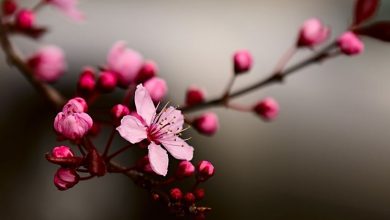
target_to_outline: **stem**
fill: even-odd
[[[130,144],[120,149],[109,156],[107,158],[108,161],[120,154],[133,146],[134,145]]]
[[[12,45],[8,37],[7,33],[7,29],[4,23],[0,21],[0,43],[3,50],[10,65],[12,65],[16,67],[33,86],[36,90],[46,98],[54,108],[59,109],[62,107],[65,102],[65,98],[54,88],[42,82],[35,77],[33,71],[25,62],[21,57],[15,50]]]
[[[294,65],[279,73],[275,72],[271,73],[270,76],[260,81],[231,93],[227,98],[234,98],[253,91],[260,88],[276,83],[281,83],[285,77],[309,65],[325,60],[328,56],[328,52],[336,47],[336,43],[333,42],[322,50],[316,54]],[[221,98],[216,98],[209,101],[192,106],[186,106],[180,109],[184,112],[190,112],[207,108],[212,107],[220,106],[224,105],[224,97],[219,97]]]
[[[106,143],[105,149],[103,155],[103,157],[107,156],[107,155],[112,144],[112,142],[116,132],[114,131],[116,131],[115,128],[113,128],[108,140],[107,145]]]
[[[274,71],[272,72],[276,74],[281,73],[287,64],[291,59],[297,51],[297,49],[295,45],[293,45],[293,46],[289,48],[281,58],[275,67]]]

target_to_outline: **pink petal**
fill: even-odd
[[[112,46],[108,54],[107,59],[107,63],[109,67],[110,67],[114,66],[116,62],[120,57],[126,49],[126,43],[123,41],[118,41]]]
[[[134,98],[137,111],[137,114],[141,116],[144,120],[147,125],[149,126],[156,112],[156,110],[152,100],[148,92],[142,85],[143,84],[139,84],[135,92],[135,98]]]
[[[142,122],[135,117],[133,116],[128,115],[123,117],[121,121],[121,125],[116,128],[116,129],[122,137],[128,141],[133,144],[141,141],[147,138],[147,133],[146,128],[142,123]]]
[[[150,164],[153,171],[158,174],[163,176],[167,176],[166,175],[168,171],[168,164],[169,160],[167,152],[159,145],[154,144],[156,143],[151,142],[151,143],[148,147],[149,153],[148,155]]]
[[[163,123],[161,124],[170,123],[170,126],[167,126],[166,129],[168,129],[172,131],[174,134],[179,133],[182,131],[184,122],[184,118],[180,110],[178,110],[173,107],[168,107],[168,108],[164,110],[164,111],[158,119],[158,123]]]
[[[192,160],[193,156],[193,151],[195,150],[182,139],[178,137],[171,137],[173,138],[169,138],[160,140],[160,141],[163,145],[173,157],[179,160],[185,160],[189,161]]]

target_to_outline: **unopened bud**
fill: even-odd
[[[57,158],[69,158],[74,156],[74,154],[70,148],[66,146],[56,146],[58,147],[54,147],[51,153],[52,155],[52,157]]]
[[[249,71],[251,68],[253,63],[253,59],[252,56],[249,51],[245,50],[240,50],[236,52],[235,51],[233,58],[234,66],[234,70],[235,74],[240,74]]]
[[[186,97],[186,101],[185,99],[186,105],[190,106],[195,105],[201,103],[205,101],[206,93],[204,90],[195,86],[190,86],[187,90]]]
[[[216,133],[218,131],[219,127],[219,122],[218,117],[215,113],[211,112],[207,112],[198,117],[194,120],[193,125],[196,130],[202,134],[207,135],[212,135]]]
[[[4,0],[2,3],[2,10],[4,15],[8,16],[14,14],[17,9],[18,6],[15,0]]]
[[[190,192],[186,193],[184,196],[184,200],[187,202],[185,203],[192,204],[194,203],[196,199],[194,194]]]
[[[19,28],[24,29],[28,29],[34,26],[36,17],[35,18],[35,14],[33,11],[26,9],[22,9],[24,10],[19,11],[16,16],[16,24]]]
[[[57,188],[62,191],[71,188],[78,183],[79,179],[79,175],[77,173],[74,169],[63,168],[59,168],[56,173],[54,177],[54,183]]]
[[[78,88],[79,92],[85,95],[91,94],[94,91],[96,83],[94,70],[92,68],[86,67],[80,75],[78,83]]]
[[[279,109],[279,104],[272,98],[265,98],[257,103],[254,107],[254,112],[265,120],[272,120],[276,118],[278,116],[280,108]]]
[[[150,79],[156,76],[158,71],[158,68],[156,63],[152,61],[145,61],[140,71],[137,76],[137,84],[142,83],[144,83]]]
[[[174,200],[178,201],[182,199],[183,195],[181,190],[178,188],[174,188],[170,190],[170,197]]]
[[[118,105],[113,106],[111,110],[111,114],[114,120],[117,121],[121,120],[122,118],[123,117],[130,114],[130,111],[128,107],[124,105],[120,104],[116,104]]]
[[[363,52],[364,50],[364,46],[363,42],[359,39],[357,35],[352,32],[346,32],[338,38],[337,42],[340,49],[343,53],[350,56],[355,55],[357,55]]]
[[[178,166],[176,173],[176,176],[179,178],[183,178],[191,176],[195,173],[195,169],[194,165],[190,162],[188,161],[181,161]]]
[[[117,79],[115,75],[113,73],[109,72],[102,72],[99,77],[97,83],[98,89],[103,92],[107,93],[111,92],[116,88],[117,84]]]
[[[146,88],[150,95],[152,100],[156,103],[162,101],[166,94],[168,89],[166,82],[161,78],[157,77],[153,77],[144,83],[144,87]]]
[[[205,196],[205,190],[202,188],[198,188],[194,190],[194,194],[197,200],[202,200]]]
[[[207,161],[201,161],[198,166],[198,177],[199,181],[205,182],[203,181],[205,181],[214,175],[215,169],[214,171],[214,167],[211,162]]]
[[[330,34],[330,29],[322,23],[319,19],[313,18],[312,19],[306,20],[302,26],[300,30],[297,46],[303,47],[304,46],[308,47],[312,47],[322,43],[327,40]]]

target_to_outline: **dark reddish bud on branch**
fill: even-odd
[[[379,6],[380,1],[378,0],[357,0],[355,7],[354,18],[353,26],[354,26],[358,25],[367,20],[373,16],[377,10]]]
[[[179,178],[183,178],[191,176],[195,173],[195,169],[194,165],[190,162],[188,161],[181,161],[178,166],[176,173],[176,176]]]
[[[173,200],[177,201],[181,200],[183,196],[182,191],[178,188],[174,188],[170,190],[170,196]]]
[[[2,3],[2,11],[5,16],[8,16],[14,14],[17,9],[18,6],[15,0],[4,0]]]
[[[73,169],[63,168],[59,168],[56,173],[54,177],[54,183],[57,188],[62,191],[71,188],[79,182],[79,178],[80,178],[76,171]]]
[[[34,26],[36,17],[34,12],[30,10],[26,9],[22,9],[24,10],[19,11],[16,16],[16,23],[17,27],[18,27],[22,29],[28,29]]]
[[[78,92],[84,95],[88,95],[92,93],[95,89],[95,87],[96,83],[94,70],[92,68],[86,67],[80,75],[78,83]]]
[[[197,188],[196,190],[195,188],[194,194],[197,200],[202,200],[205,196],[205,190],[202,188]]]
[[[240,51],[236,51],[233,56],[234,70],[235,74],[239,74],[247,72],[250,70],[253,64],[253,60],[252,56],[249,51],[245,50],[238,50]]]
[[[102,72],[99,77],[97,83],[98,90],[104,93],[108,93],[113,91],[116,88],[117,84],[117,79],[115,75],[113,73],[109,72]]]
[[[187,204],[193,204],[195,202],[195,198],[196,199],[194,194],[190,192],[189,192],[184,195],[184,199]]]
[[[206,181],[207,180],[214,175],[215,172],[214,167],[212,163],[208,161],[201,161],[198,166],[198,180],[202,182]]]
[[[380,40],[387,42],[390,42],[390,21],[378,21],[380,22],[376,22],[367,26],[361,27],[354,30],[355,33],[359,35],[362,35]]]
[[[158,71],[158,68],[156,63],[152,61],[145,61],[140,71],[137,76],[137,84],[142,83],[144,83],[150,79],[156,76]]]

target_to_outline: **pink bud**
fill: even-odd
[[[201,103],[205,101],[206,93],[204,90],[195,86],[191,86],[187,89],[186,98],[186,105],[190,106],[195,105]]]
[[[194,194],[190,192],[186,193],[184,196],[184,200],[185,200],[187,204],[192,204],[194,203],[196,199]]]
[[[255,105],[253,111],[254,109],[255,113],[262,117],[265,120],[272,120],[276,118],[278,116],[279,112],[279,104],[272,98],[268,97],[260,101]]]
[[[322,43],[327,40],[330,34],[330,29],[322,23],[319,19],[315,18],[311,18],[313,19],[306,20],[302,26],[300,30],[299,38],[298,39],[297,46],[304,47],[304,46],[311,47],[315,46]]]
[[[139,171],[149,173],[154,173],[154,172],[151,167],[149,160],[149,158],[147,155],[141,158],[136,162],[136,166]]]
[[[18,6],[15,0],[4,0],[2,3],[2,10],[4,15],[7,16],[14,14],[17,9]]]
[[[346,32],[338,38],[337,42],[340,49],[344,54],[352,56],[353,55],[357,55],[363,52],[364,50],[364,46],[363,42],[359,39],[357,35],[356,35],[352,32]]]
[[[115,75],[113,73],[109,72],[105,71],[107,72],[102,72],[100,76],[99,77],[98,82],[97,82],[99,90],[103,92],[112,92],[115,88],[117,84],[117,79]]]
[[[86,67],[80,75],[77,87],[79,92],[85,95],[91,94],[94,91],[96,83],[94,70],[92,68],[88,67]]]
[[[74,155],[74,154],[70,148],[66,146],[58,146],[53,148],[52,153],[51,153],[54,158],[66,158],[73,157]]]
[[[197,188],[196,190],[195,188],[194,194],[196,198],[196,199],[200,200],[204,198],[205,196],[205,190],[202,188]]]
[[[57,9],[61,11],[66,15],[75,21],[81,21],[85,19],[84,14],[77,8],[78,0],[43,0],[50,4],[57,8]]]
[[[156,63],[152,61],[145,61],[140,71],[137,76],[137,84],[146,82],[148,80],[156,76],[158,71],[158,68]]]
[[[88,134],[94,137],[95,137],[100,133],[101,129],[101,127],[102,127],[100,123],[98,123],[94,122],[91,128],[88,132]]]
[[[178,188],[174,188],[170,190],[170,197],[174,200],[178,201],[182,199],[183,195],[181,190]]]
[[[118,104],[112,107],[114,108],[111,109],[111,113],[115,121],[116,119],[117,121],[121,119],[125,116],[130,114],[130,111],[128,107],[124,105],[120,104]]]
[[[24,29],[28,29],[35,25],[35,14],[33,11],[26,9],[22,9],[24,10],[19,11],[16,16],[16,24],[19,28]]]
[[[201,161],[198,166],[198,177],[199,181],[205,181],[214,175],[214,167],[211,162],[207,161]]]
[[[78,112],[78,113],[82,112],[86,112],[88,111],[88,107],[87,102],[82,98],[80,97],[76,97],[71,99],[64,105],[63,110],[63,112],[67,112],[69,114],[74,112]]]
[[[178,166],[176,173],[176,176],[179,178],[183,178],[191,176],[195,173],[195,169],[194,165],[190,162],[188,161],[181,161]]]
[[[154,77],[150,79],[145,83],[144,82],[144,87],[146,88],[150,95],[153,101],[154,102],[156,103],[162,101],[166,94],[168,89],[166,82],[162,78],[156,77]]]
[[[54,183],[57,188],[62,191],[71,188],[78,183],[79,179],[79,175],[77,173],[74,169],[63,168],[59,168],[56,173],[54,177]]]
[[[91,128],[93,124],[93,120],[87,113],[83,112],[85,108],[79,101],[75,100],[70,100],[64,107],[62,111],[57,114],[54,121],[54,127],[57,132],[64,137],[71,140],[77,140],[83,137]]]
[[[51,83],[56,81],[61,76],[62,76],[66,68],[65,58],[62,49],[56,46],[45,46],[40,49],[27,60],[28,64],[33,70],[36,77],[41,80],[45,82]]]
[[[235,74],[238,74],[246,72],[250,70],[252,66],[253,62],[253,60],[252,56],[249,51],[245,50],[240,50],[235,52],[233,58],[234,66],[234,70]]]
[[[130,84],[135,82],[137,75],[141,69],[143,64],[143,59],[141,55],[137,52],[126,47],[126,43],[121,41],[114,44],[114,45],[110,50],[107,59],[107,65],[109,70],[116,74],[118,83],[122,87],[127,88]]]
[[[196,130],[202,134],[207,135],[213,135],[218,131],[219,127],[219,122],[218,117],[215,113],[211,112],[207,112],[198,117],[194,120],[193,125]]]

